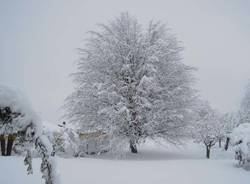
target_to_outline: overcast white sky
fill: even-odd
[[[15,0],[0,0],[0,83],[16,86],[27,94],[36,111],[46,120],[57,123],[61,114],[60,107],[63,103],[64,98],[72,91],[72,83],[68,75],[75,69],[75,61],[78,57],[76,48],[83,46],[83,40],[86,36],[86,31],[96,29],[96,23],[104,23],[124,11],[128,11],[132,15],[137,17],[140,22],[145,23],[152,19],[164,21],[176,33],[178,38],[183,42],[186,48],[184,52],[184,62],[200,69],[196,72],[197,82],[197,87],[203,97],[209,101],[213,106],[223,112],[237,110],[245,87],[250,77],[250,0],[188,0],[98,0],[45,0],[41,1]]]

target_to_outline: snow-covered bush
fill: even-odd
[[[231,141],[234,146],[235,152],[235,159],[239,161],[239,166],[241,166],[244,168],[249,170],[250,168],[250,123],[244,123],[242,124],[241,124],[232,131],[230,138],[231,136],[232,141]]]
[[[151,138],[160,137],[172,143],[177,143],[185,134],[186,126],[190,121],[189,113],[194,96],[194,91],[191,86],[193,79],[192,74],[193,68],[187,66],[182,62],[181,55],[182,48],[173,34],[163,24],[150,22],[149,26],[144,31],[135,18],[130,17],[127,13],[122,13],[120,16],[106,25],[101,25],[101,30],[97,32],[92,31],[91,36],[87,41],[84,49],[80,49],[81,58],[78,64],[78,68],[77,72],[73,74],[75,85],[75,91],[67,98],[65,103],[66,115],[70,122],[77,124],[83,132],[91,132],[100,131],[105,133],[110,140],[110,144],[111,151],[115,147],[121,148],[125,142],[129,143],[131,152],[137,153],[137,145],[146,138]]]
[[[43,122],[43,136],[44,134],[48,138],[52,145],[53,149],[53,154],[64,157],[70,157],[78,155],[78,149],[79,145],[78,140],[79,142],[77,131],[72,127],[64,122],[62,124],[58,124],[58,125],[47,122]]]
[[[16,89],[2,85],[0,85],[0,111],[1,109],[0,118],[0,135],[4,138],[0,141],[5,142],[5,136],[15,135],[16,136],[21,136],[25,144],[24,146],[27,152],[24,162],[28,167],[27,172],[32,174],[31,148],[33,144],[40,155],[42,159],[41,168],[42,176],[45,180],[45,184],[57,184],[59,183],[54,162],[51,156],[52,148],[47,138],[42,136],[41,125],[41,121],[34,111],[32,109],[26,98],[22,93],[22,92]]]
[[[61,155],[60,154],[65,152],[64,145],[64,141],[63,136],[61,132],[61,128],[56,124],[51,123],[46,121],[43,121],[42,134],[46,136],[49,140],[51,143],[53,148],[53,152],[57,155]]]
[[[66,155],[73,156],[77,156],[79,153],[79,136],[76,130],[75,131],[75,127],[70,124],[66,124],[64,121],[61,126],[60,124],[61,129],[61,133],[63,137],[64,143],[64,148]]]

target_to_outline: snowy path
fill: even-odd
[[[98,159],[88,158],[84,158],[68,159],[58,158],[58,164],[61,174],[62,184],[129,184],[203,184],[234,184],[238,183],[243,184],[249,184],[250,178],[250,173],[240,168],[236,168],[234,165],[235,161],[232,158],[232,154],[223,152],[217,150],[212,159],[208,160],[204,159],[204,154],[201,149],[193,147],[189,149],[185,148],[179,149],[175,149],[171,148],[172,152],[169,152],[163,149],[156,151],[145,148],[141,149],[141,153],[135,156],[129,154],[127,158],[122,160],[114,160],[107,158]],[[25,168],[22,162],[22,157],[0,157],[0,184],[38,184],[42,183],[39,171],[39,159],[34,159],[35,170],[35,174],[30,176],[26,176]]]

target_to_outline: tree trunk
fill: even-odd
[[[15,139],[15,135],[9,135],[8,137],[7,150],[7,156],[10,156],[11,154],[13,144]]]
[[[221,148],[221,144],[222,140],[220,138],[219,140],[219,148]]]
[[[228,150],[230,139],[228,136],[226,139],[226,142],[224,148],[226,151]]]
[[[130,149],[132,153],[138,153],[137,148],[135,141],[131,140],[130,141]]]
[[[0,138],[1,144],[1,148],[2,156],[5,156],[5,140],[4,135],[1,135]]]
[[[206,147],[206,158],[209,159],[210,157],[210,149],[207,145]]]

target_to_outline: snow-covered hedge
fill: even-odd
[[[58,184],[59,182],[56,171],[56,167],[54,163],[52,156],[51,158],[52,147],[50,143],[46,137],[42,135],[41,121],[34,111],[32,109],[25,95],[20,91],[12,87],[5,86],[0,84],[0,135],[7,135],[14,134],[23,137],[25,144],[25,149],[27,150],[27,154],[24,161],[25,165],[29,165],[27,170],[29,174],[32,173],[32,162],[30,148],[34,145],[42,159],[41,168],[42,176],[45,180],[45,184]]]
[[[242,124],[241,124],[233,130],[232,135],[231,133],[232,142],[235,146],[234,145],[235,151],[235,159],[239,161],[239,165],[248,170],[250,169],[250,123],[244,123]]]

